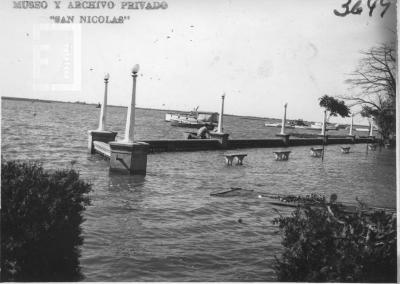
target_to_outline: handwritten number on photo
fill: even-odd
[[[358,0],[350,9],[350,7],[352,3],[352,0],[346,0],[348,1],[340,6],[345,9],[344,10],[343,12],[339,12],[338,10],[334,9],[334,14],[337,16],[344,17],[348,15],[349,14],[359,15],[362,13],[363,9],[361,6],[362,2],[362,0]],[[369,9],[369,16],[372,16],[373,12],[376,7],[378,0],[367,0],[367,5]],[[389,0],[389,2],[385,2],[385,0],[379,0],[380,5],[384,8],[382,12],[381,13],[381,17],[383,17],[386,12],[389,8],[391,4]]]

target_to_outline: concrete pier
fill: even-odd
[[[209,134],[211,139],[215,139],[219,141],[220,148],[225,149],[227,148],[228,144],[229,134],[225,133],[214,132],[210,132]]]
[[[127,173],[134,175],[146,175],[147,165],[147,157],[149,146],[149,144],[142,142],[129,143],[119,142],[109,142],[111,155],[110,160],[110,171],[122,173],[126,174]]]
[[[88,133],[88,152],[92,154],[96,153],[95,152],[94,143],[96,141],[107,143],[108,143],[115,140],[117,133],[118,132],[107,131],[93,130],[89,130]]]

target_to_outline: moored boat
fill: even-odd
[[[166,121],[170,121],[172,126],[186,127],[195,128],[199,128],[205,125],[217,126],[218,120],[218,113],[208,112],[198,112],[196,107],[195,111],[188,113],[166,113]]]

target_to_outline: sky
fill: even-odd
[[[115,4],[114,9],[91,9],[67,8],[71,1],[61,0],[60,9],[56,9],[53,1],[45,1],[48,9],[16,9],[12,0],[2,0],[0,6],[0,30],[4,40],[0,46],[1,55],[0,68],[2,79],[0,91],[3,96],[97,103],[102,101],[104,90],[104,75],[109,72],[108,104],[127,106],[130,102],[132,86],[131,68],[136,64],[140,65],[137,81],[136,105],[140,107],[164,109],[191,110],[196,107],[204,111],[220,111],[221,94],[226,94],[224,110],[228,114],[280,118],[283,114],[283,106],[287,101],[287,118],[317,121],[322,120],[322,110],[318,104],[318,98],[326,94],[333,96],[356,93],[344,82],[356,67],[360,57],[360,51],[395,39],[396,11],[393,2],[382,19],[380,15],[383,8],[378,5],[372,16],[368,15],[367,0],[361,0],[362,13],[341,17],[334,15],[333,10],[343,11],[344,0],[288,0],[282,1],[262,0],[167,0],[168,9],[121,9],[121,0],[107,1]],[[121,24],[79,23],[79,16],[130,16]],[[53,16],[74,16],[74,23],[54,24]],[[366,123],[363,119],[356,115],[354,123]],[[350,123],[348,119],[332,119],[332,121]]]

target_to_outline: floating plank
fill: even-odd
[[[217,192],[213,192],[209,194],[212,196],[227,197],[240,196],[244,196],[253,194],[254,192],[255,191],[241,188],[234,188],[232,187],[231,189],[223,191]]]

